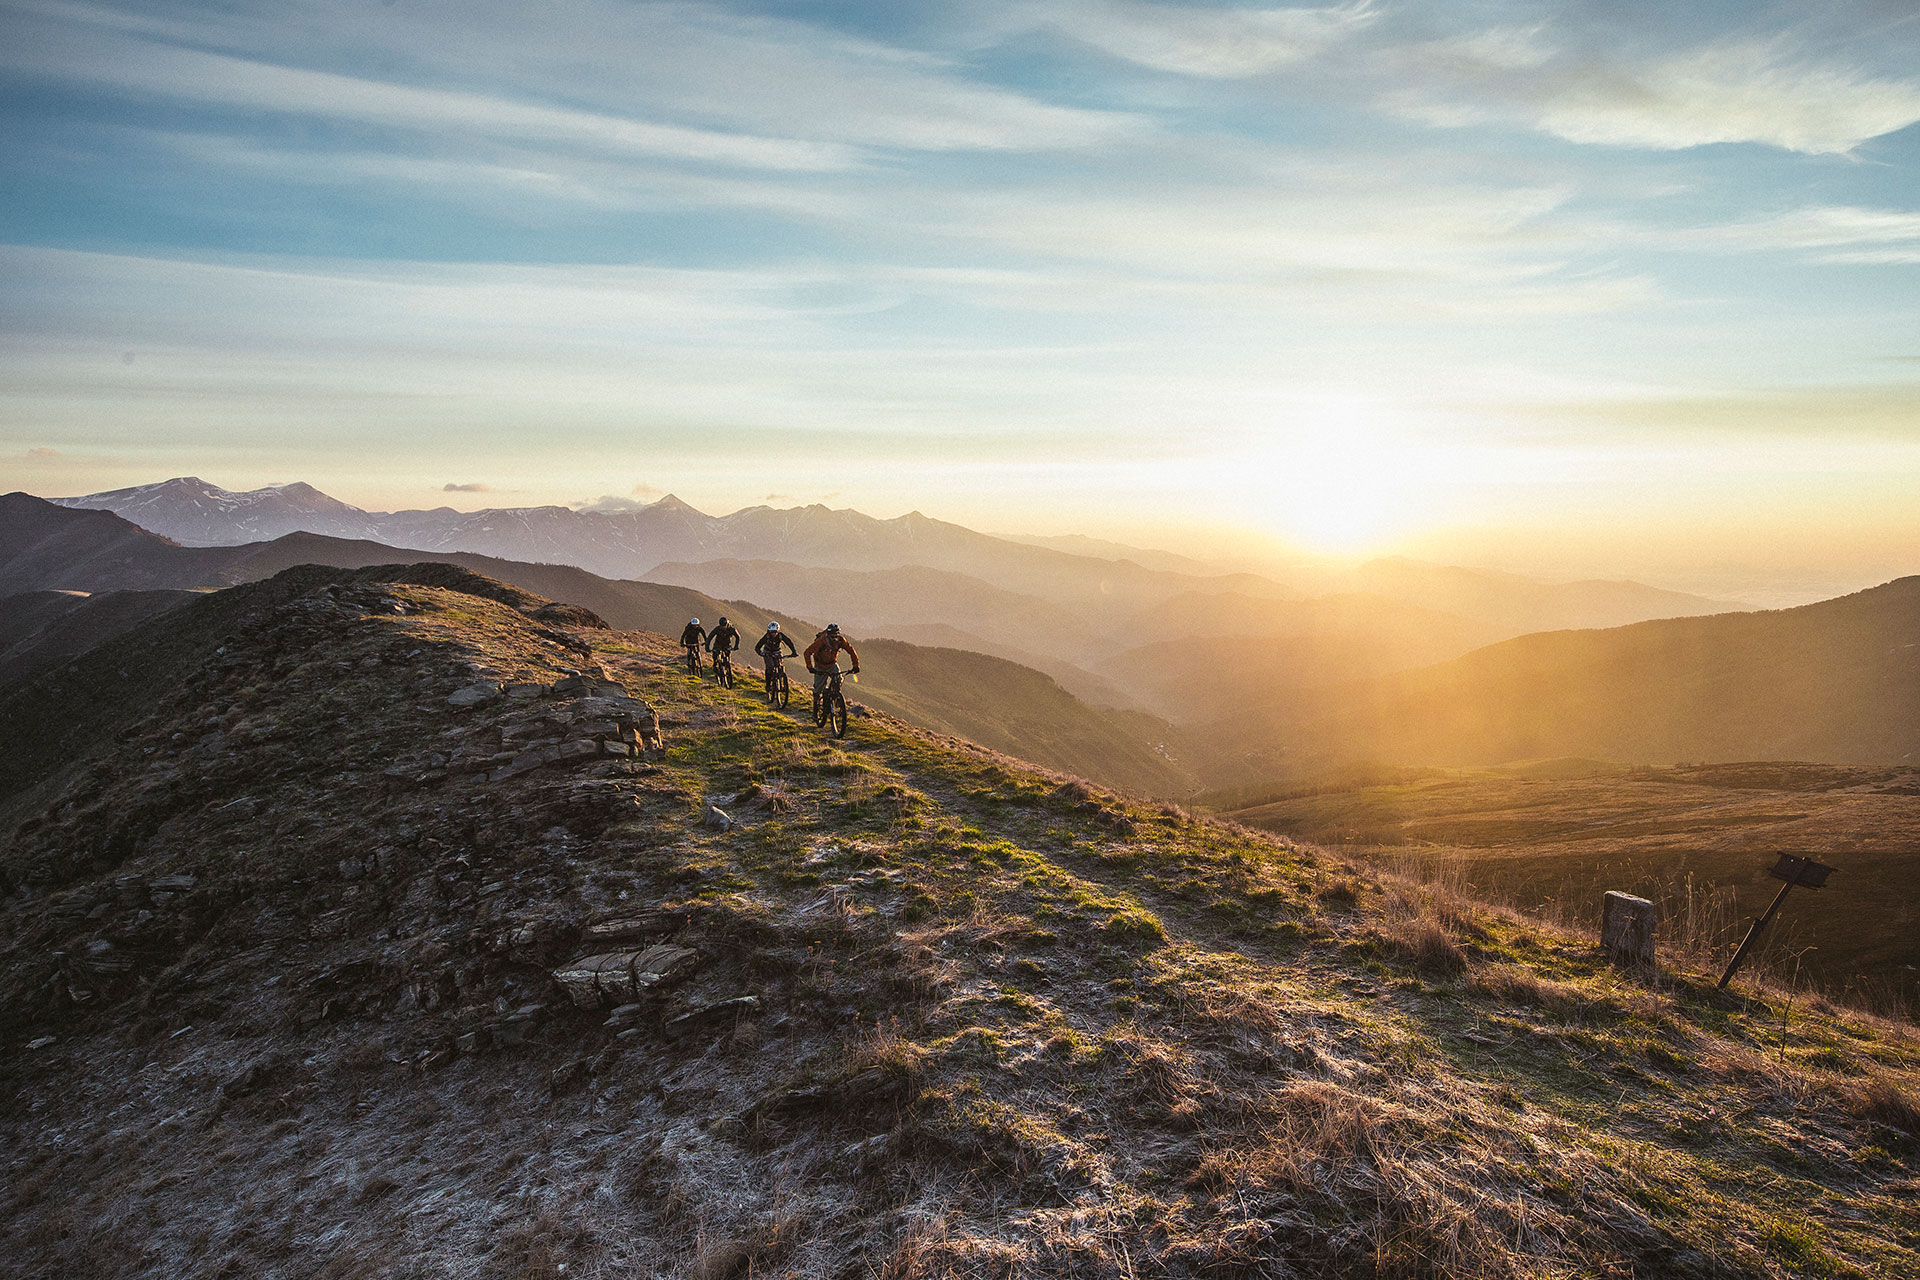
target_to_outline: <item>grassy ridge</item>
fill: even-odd
[[[450,710],[444,695],[476,669],[523,681],[556,675],[565,659],[511,603],[438,585],[358,585],[339,598],[295,593],[141,710],[118,774],[81,759],[8,845],[0,926],[7,1021],[3,1247],[17,1274],[181,1275],[302,1269],[332,1275],[842,1275],[1827,1276],[1908,1274],[1919,1267],[1920,1050],[1907,1028],[1764,991],[1722,996],[1697,972],[1619,972],[1580,939],[1254,831],[1139,803],[876,714],[835,744],[798,718],[673,669],[671,645],[640,633],[573,632],[611,676],[662,710],[670,749],[659,765],[565,764],[491,780],[421,765],[426,753],[519,731],[546,703]],[[697,974],[638,1014],[574,1008],[547,976],[599,928],[696,952]],[[96,997],[62,1005],[51,956],[88,956],[90,938],[143,956],[143,977],[95,970]],[[185,900],[134,910],[125,876],[197,875]],[[710,802],[742,822],[727,830],[700,820]]]

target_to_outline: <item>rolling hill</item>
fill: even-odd
[[[1316,766],[1346,758],[1402,764],[1467,765],[1565,756],[1657,765],[1686,761],[1793,760],[1862,765],[1907,763],[1920,751],[1920,577],[1908,577],[1856,594],[1792,609],[1646,622],[1619,628],[1530,635],[1480,649],[1449,662],[1338,686],[1324,686],[1219,720],[1208,736],[1232,749],[1260,752],[1269,741]],[[1274,767],[1247,759],[1246,768]]]

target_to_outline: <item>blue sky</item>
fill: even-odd
[[[1696,585],[1852,581],[1920,569],[1920,12],[1910,2],[1805,4],[1348,3],[1292,7],[1065,0],[1049,3],[666,5],[616,2],[97,4],[0,3],[0,449],[16,486],[53,495],[196,473],[234,488],[299,478],[371,507],[569,502],[674,491],[709,510],[820,499],[890,515],[914,507],[981,526],[1181,540],[1234,529],[1334,552],[1402,550],[1547,571],[1633,572]]]

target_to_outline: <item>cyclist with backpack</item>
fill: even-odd
[[[708,637],[707,648],[712,657],[712,670],[719,682],[726,688],[733,688],[736,678],[730,655],[739,648],[739,633],[723,615]]]
[[[824,693],[838,674],[838,654],[843,651],[852,659],[851,674],[857,675],[860,671],[859,658],[854,648],[843,636],[837,623],[833,623],[817,635],[802,655],[806,668],[814,677],[814,689],[817,694]]]
[[[730,654],[740,648],[740,638],[738,630],[723,615],[707,638],[706,649],[717,658],[723,652]]]

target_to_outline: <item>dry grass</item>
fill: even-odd
[[[1449,977],[1465,971],[1468,956],[1454,936],[1456,930],[1472,927],[1470,909],[1451,894],[1391,884],[1383,906],[1383,919],[1377,930],[1387,948],[1429,975]]]
[[[1909,1138],[1920,1139],[1920,1103],[1916,1103],[1912,1086],[1883,1071],[1876,1071],[1864,1081],[1844,1086],[1843,1097],[1847,1111],[1855,1117],[1897,1130]]]

